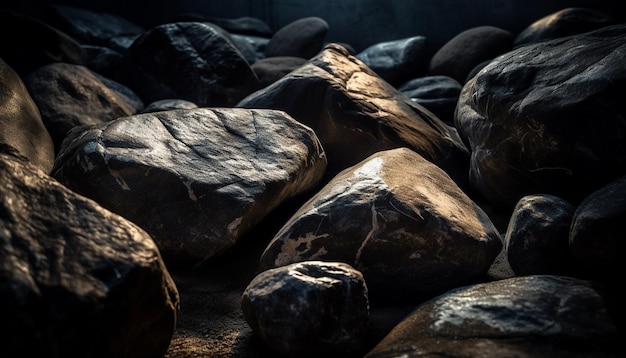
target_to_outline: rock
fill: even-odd
[[[153,237],[169,267],[195,267],[229,249],[280,203],[314,188],[321,180],[327,163],[324,152],[313,132],[283,112],[270,110],[251,110],[227,108],[200,108],[141,114],[123,118],[103,124],[70,131],[51,174],[67,187],[95,200],[105,207],[137,223]]]
[[[549,195],[537,195],[524,196],[515,207],[506,233],[504,242],[508,261],[515,274],[519,276],[538,274],[547,274],[571,276],[576,276],[574,269],[572,252],[569,247],[569,231],[575,209],[573,205],[558,197]]]
[[[443,170],[407,148],[398,148],[377,153],[338,174],[301,207],[274,237],[259,260],[259,271],[303,261],[316,260],[344,262],[361,271],[367,283],[371,300],[391,305],[428,298],[453,288],[481,280],[502,248],[500,235],[484,212],[468,198]]]
[[[29,163],[18,162],[0,154],[0,179],[5,184],[0,187],[0,250],[2,257],[0,268],[0,290],[3,333],[0,338],[4,356],[53,357],[87,356],[92,357],[159,357],[166,353],[176,325],[179,308],[178,292],[154,242],[148,234],[131,222],[106,210],[94,202],[69,190]]]
[[[421,105],[432,112],[439,118],[447,124],[452,126],[454,123],[454,114],[462,86],[459,82],[452,78],[447,76],[426,76],[415,78],[400,85],[398,90],[413,101]]]
[[[367,286],[361,273],[349,265],[342,263],[314,261],[308,261],[272,269],[259,273],[250,283],[243,292],[241,306],[244,317],[253,330],[273,352],[282,356],[316,357],[325,356],[349,356],[361,350],[369,320],[369,304]]]
[[[420,306],[393,329],[376,347],[366,354],[366,358],[414,356],[479,357],[491,358],[510,356],[527,357],[619,357],[621,350],[618,332],[611,315],[612,307],[611,296],[594,286],[593,282],[579,280],[562,276],[536,275],[508,279],[465,287],[450,291]]]
[[[193,109],[199,107],[194,103],[189,101],[178,99],[165,99],[157,101],[151,103],[142,110],[141,113],[150,113],[170,110],[181,109]]]
[[[201,107],[230,107],[260,87],[258,79],[239,50],[213,27],[203,23],[193,22],[180,22],[160,25],[150,29],[139,37],[130,47],[126,53],[127,69],[127,86],[132,89],[147,103],[163,99],[176,98],[187,100],[195,103]]]
[[[294,21],[284,26],[274,33],[270,40],[267,44],[265,50],[265,57],[290,56],[308,59],[316,55],[323,48],[324,43],[329,27],[326,21],[318,17],[306,17]]]
[[[456,129],[472,151],[470,171],[470,184],[494,205],[501,207],[513,207],[522,196],[539,193],[558,196],[576,206],[587,195],[626,173],[626,142],[623,134],[626,130],[626,112],[620,98],[625,89],[626,67],[623,60],[626,38],[626,25],[616,25],[591,32],[523,47],[503,55],[491,62],[463,87],[455,116]]]
[[[266,87],[272,84],[294,70],[307,63],[307,60],[300,57],[286,56],[279,57],[270,57],[259,60],[252,65],[252,68],[259,79],[262,87]]]
[[[534,22],[526,28],[521,31],[515,38],[513,47],[517,48],[521,46],[578,34],[599,29],[606,26],[614,25],[615,22],[612,17],[601,11],[592,9],[573,7],[569,7],[560,10],[546,16]]]
[[[144,106],[142,101],[132,90],[121,84],[100,75],[81,65],[75,65],[58,62],[41,67],[24,78],[24,82],[41,113],[42,120],[51,135],[57,154],[68,131],[76,126],[100,124],[119,118],[135,114],[142,110]]]
[[[300,122],[313,129],[320,140],[328,157],[328,171],[333,175],[379,151],[401,147],[408,147],[442,168],[462,187],[467,187],[469,153],[454,128],[445,124],[430,112],[400,93],[354,56],[349,55],[345,49],[335,44],[330,44],[319,54],[302,66],[271,85],[244,98],[237,106],[245,108],[266,108],[283,110]]]
[[[429,54],[427,50],[427,39],[423,36],[415,36],[407,38],[377,43],[365,49],[355,56],[362,61],[382,78],[395,87],[413,78],[417,77],[426,73],[428,66]]]
[[[453,78],[462,84],[464,84],[470,72],[475,66],[484,61],[492,59],[511,50],[513,45],[514,37],[509,31],[493,26],[480,26],[468,29],[460,33],[451,39],[435,52],[430,61],[427,75],[445,75]]]
[[[32,71],[44,65],[56,62],[62,62],[79,65],[85,64],[85,55],[79,43],[68,35],[36,18],[20,13],[0,8],[0,31],[2,43],[0,47],[0,57],[21,77],[25,76]]]
[[[21,78],[7,63],[0,59],[0,152],[12,155],[34,165],[44,172],[49,173],[54,163],[55,153],[53,141],[43,122],[38,108]]]

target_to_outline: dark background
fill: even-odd
[[[59,4],[80,7],[90,10],[118,15],[146,28],[170,21],[178,15],[195,14],[214,17],[234,18],[245,16],[256,17],[266,22],[274,30],[302,17],[317,16],[327,21],[330,27],[327,42],[341,42],[350,44],[357,52],[374,43],[419,35],[427,37],[430,49],[434,51],[460,32],[475,26],[490,25],[506,29],[515,35],[536,20],[551,13],[567,7],[582,7],[600,10],[612,16],[621,22],[625,21],[624,0],[582,0],[578,1],[556,0],[194,0],[73,0],[69,1],[31,0],[5,0],[0,6],[38,17],[42,8],[48,4]]]

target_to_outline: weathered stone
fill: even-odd
[[[462,86],[459,82],[452,78],[447,76],[426,76],[413,79],[404,83],[398,87],[398,90],[413,101],[421,105],[432,112],[439,118],[447,124],[454,125],[454,114]]]
[[[103,208],[93,201],[74,193],[30,164],[15,161],[4,155],[0,155],[0,243],[0,288],[2,324],[0,339],[3,355],[26,357],[159,357],[165,354],[176,326],[179,307],[178,291],[167,270],[156,245],[147,233],[131,222]]]
[[[461,186],[465,187],[467,182],[469,153],[453,127],[447,125],[423,107],[415,103],[384,81],[369,68],[339,45],[329,44],[318,56],[273,84],[243,99],[237,106],[247,108],[267,108],[283,110],[300,122],[312,128],[320,140],[328,156],[328,171],[334,174],[359,162],[375,152],[401,147],[408,147],[442,168]]]
[[[465,195],[446,173],[416,153],[405,147],[376,153],[360,163],[341,172],[297,211],[275,236],[262,255],[259,265],[260,271],[297,262],[312,260],[336,261],[347,263],[363,273],[372,299],[391,303],[428,298],[450,289],[481,280],[502,248],[500,235],[484,212]]]
[[[189,101],[178,99],[165,99],[157,101],[151,103],[142,110],[141,113],[148,113],[164,111],[168,110],[181,109],[194,109],[199,107],[194,103]]]
[[[283,112],[271,110],[219,109],[200,108],[141,114],[123,118],[100,125],[70,131],[53,169],[53,176],[68,187],[96,201],[140,225],[154,238],[168,265],[196,266],[231,247],[273,209],[283,201],[314,188],[321,181],[326,165],[325,154],[312,130],[300,124]]]
[[[259,79],[262,87],[266,87],[272,84],[299,67],[307,63],[306,59],[300,57],[286,56],[282,56],[278,57],[270,57],[259,60],[252,65],[252,68]]]
[[[259,81],[240,51],[214,27],[207,24],[196,22],[179,22],[160,25],[150,29],[135,40],[126,53],[127,67],[127,85],[131,88],[147,103],[162,99],[175,98],[184,99],[195,103],[202,107],[231,107],[247,95],[259,88]]]
[[[451,291],[420,306],[395,328],[364,357],[369,358],[380,358],[408,356],[483,357],[488,358],[512,357],[596,357],[615,358],[621,355],[618,331],[611,315],[612,308],[611,297],[590,282],[560,276],[538,275],[513,278],[470,286]]]
[[[137,113],[144,108],[142,100],[131,90],[123,85],[98,74],[81,65],[75,65],[58,62],[41,67],[24,78],[24,82],[41,113],[42,120],[51,136],[57,153],[68,131],[76,126],[99,124]]]
[[[244,290],[241,305],[244,317],[255,333],[277,354],[296,357],[350,356],[361,349],[369,321],[369,303],[367,286],[361,273],[345,263],[307,261],[264,271],[256,276]]]
[[[454,121],[459,133],[471,149],[470,181],[472,186],[481,193],[494,205],[502,207],[513,207],[521,197],[538,193],[559,196],[576,206],[587,195],[626,173],[626,142],[623,137],[626,130],[626,108],[623,104],[623,94],[626,89],[626,68],[623,54],[626,49],[626,25],[618,25],[587,33],[522,47],[503,55],[491,62],[463,87]]]

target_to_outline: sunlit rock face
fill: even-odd
[[[524,357],[618,357],[622,349],[617,327],[611,318],[610,312],[614,307],[609,296],[591,282],[561,276],[538,275],[511,278],[452,290],[420,306],[400,323],[364,357],[374,358],[413,356],[480,357],[494,358],[511,356]]]
[[[326,165],[325,153],[311,129],[295,121],[284,112],[271,110],[221,109],[200,108],[142,114],[123,118],[101,125],[70,131],[53,169],[53,176],[70,188],[89,197],[138,224],[151,234],[159,246],[168,264],[190,266],[199,264],[231,247],[245,233],[281,202],[315,187],[322,178]]]
[[[177,289],[152,238],[134,223],[105,209],[93,201],[71,191],[31,164],[16,161],[5,155],[0,155],[0,228],[0,290],[3,333],[0,338],[4,356],[55,357],[89,356],[94,357],[157,357],[165,354],[175,329],[179,310],[179,297]]]
[[[406,148],[398,148],[377,153],[340,173],[298,210],[276,235],[265,250],[260,260],[259,271],[307,260],[337,261],[348,263],[363,273],[372,298],[378,301],[393,302],[421,299],[460,285],[471,283],[485,274],[502,247],[500,235],[486,214],[465,195],[446,173],[416,153]]]
[[[55,154],[53,141],[42,120],[41,115],[36,103],[30,95],[23,81],[15,71],[5,62],[0,57],[0,152],[18,157],[29,162],[48,174],[53,166]]]
[[[216,29],[205,23],[193,22],[180,22],[160,25],[148,30],[135,40],[125,53],[124,69],[126,76],[124,83],[135,90],[145,103],[171,98],[183,99],[196,103],[199,107],[216,106],[233,106],[247,95],[260,88],[258,79],[239,50]]]
[[[460,185],[466,182],[469,154],[454,128],[445,124],[431,112],[415,103],[398,91],[340,45],[330,44],[306,64],[269,86],[246,97],[236,106],[246,108],[270,108],[283,110],[300,122],[312,128],[319,138],[328,156],[329,172],[336,173],[364,159],[377,151],[403,147],[408,147],[442,168]]]
[[[458,104],[454,123],[471,150],[470,182],[472,186],[482,193],[492,204],[503,207],[513,207],[521,197],[532,193],[554,194],[576,204],[589,193],[626,173],[626,142],[623,137],[626,130],[626,111],[623,105],[623,94],[626,90],[626,68],[623,54],[626,49],[626,25],[615,25],[595,31],[522,47],[501,56],[489,64],[464,86]]]

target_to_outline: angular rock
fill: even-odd
[[[537,195],[524,196],[517,204],[513,211],[505,236],[504,243],[508,261],[515,274],[519,276],[538,274],[547,274],[575,276],[572,253],[569,246],[569,231],[575,209],[573,205],[559,197],[548,195]]]
[[[345,263],[312,261],[307,261],[265,271],[257,275],[244,290],[241,305],[245,320],[266,345],[281,356],[315,357],[326,356],[350,356],[361,349],[369,321],[369,303],[367,286],[361,273]]]
[[[178,291],[152,238],[135,224],[103,208],[95,202],[73,192],[30,164],[18,162],[0,154],[0,223],[0,295],[2,303],[0,310],[2,317],[0,342],[4,355],[19,357],[158,357],[165,355],[176,326],[179,307]]]
[[[491,62],[463,87],[455,116],[455,122],[461,136],[471,149],[470,181],[472,186],[481,193],[495,206],[513,207],[522,196],[539,193],[559,196],[576,206],[587,195],[626,173],[626,142],[623,137],[626,130],[626,109],[621,101],[626,90],[626,68],[623,54],[626,49],[626,25],[622,24],[587,33],[522,47],[501,56]]]
[[[59,151],[61,144],[69,130],[77,126],[99,124],[107,122],[118,118],[132,115],[142,110],[144,106],[142,101],[132,90],[121,84],[100,75],[81,65],[75,65],[59,62],[43,66],[32,72],[24,78],[24,82],[34,101],[37,105],[41,113],[42,120],[50,134],[55,146],[55,153]]]
[[[55,158],[55,153],[53,141],[43,122],[38,108],[21,78],[9,65],[0,58],[0,152],[12,155],[29,162],[48,174],[52,168]]]
[[[197,22],[179,22],[160,25],[150,29],[135,40],[126,53],[127,69],[127,85],[131,88],[147,103],[163,99],[176,98],[187,100],[195,103],[202,107],[230,107],[260,87],[258,79],[239,50],[213,26]]]
[[[521,46],[527,45],[558,38],[582,33],[599,29],[606,26],[615,25],[615,20],[604,12],[593,9],[574,7],[568,7],[560,10],[546,16],[532,23],[515,37],[513,48],[517,48]]]
[[[334,174],[359,162],[377,151],[402,147],[408,147],[444,169],[460,186],[466,186],[469,154],[454,128],[447,125],[423,107],[415,103],[399,92],[341,46],[329,43],[318,56],[273,84],[246,97],[236,106],[247,108],[268,108],[284,110],[297,120],[313,129],[320,140],[328,156],[328,171]]]
[[[196,266],[231,247],[266,215],[283,201],[312,189],[319,183],[326,167],[326,158],[317,138],[311,129],[300,124],[283,112],[271,110],[219,109],[199,108],[141,114],[86,128],[78,128],[70,132],[52,171],[54,177],[67,186],[140,225],[154,238],[168,264],[187,267]]]
[[[300,57],[309,59],[316,55],[323,48],[324,43],[329,27],[327,22],[321,18],[312,16],[314,17],[307,17],[296,20],[284,26],[273,34],[266,46],[265,51],[265,57],[287,56]]]
[[[504,29],[492,26],[480,26],[468,29],[460,33],[448,41],[439,49],[435,53],[430,60],[427,75],[445,75],[453,78],[463,85],[468,79],[468,75],[475,66],[484,61],[492,59],[511,50],[513,45],[514,38],[513,34]]]
[[[426,73],[428,66],[429,54],[427,50],[427,39],[423,36],[415,36],[407,38],[377,43],[365,49],[355,56],[364,63],[381,77],[393,86],[397,86],[413,78],[417,77]]]
[[[275,236],[265,250],[259,262],[259,271],[303,261],[316,260],[345,262],[363,273],[372,299],[380,302],[393,303],[429,298],[444,291],[482,279],[502,247],[500,235],[487,216],[450,178],[445,172],[408,148],[398,148],[379,152],[338,174],[297,211]]]
[[[623,351],[618,332],[611,313],[613,306],[610,296],[590,282],[562,276],[537,275],[513,278],[470,286],[448,292],[420,306],[388,334],[376,347],[366,354],[365,358],[410,357],[416,356],[471,357],[499,358],[505,357],[619,357]]]

